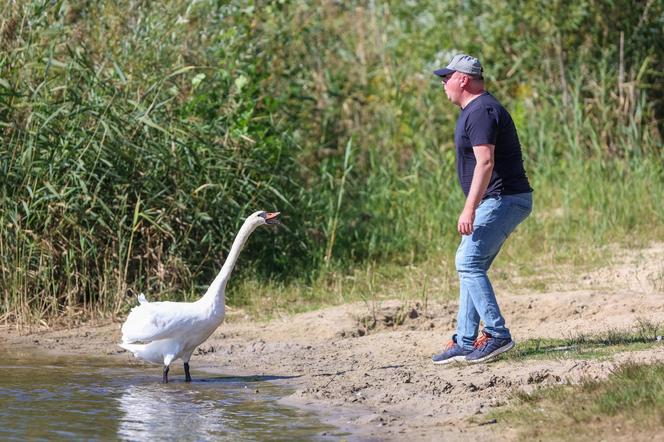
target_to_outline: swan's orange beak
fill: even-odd
[[[267,213],[265,218],[266,220],[266,224],[279,224],[281,220],[277,219],[280,214],[280,212],[274,212],[270,213]]]

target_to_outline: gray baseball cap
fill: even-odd
[[[456,71],[482,78],[483,74],[483,69],[478,59],[474,57],[464,54],[456,54],[449,63],[446,68],[439,69],[434,71],[435,75],[442,77],[449,75]]]

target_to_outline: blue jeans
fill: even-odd
[[[498,305],[493,288],[488,277],[487,272],[505,240],[516,227],[532,212],[532,193],[513,194],[496,197],[490,197],[482,201],[476,210],[472,234],[463,236],[456,254],[456,267],[460,281],[460,299],[457,320],[457,343],[465,349],[472,350],[474,341],[477,337],[480,320],[484,323],[484,328],[492,337],[512,339]]]

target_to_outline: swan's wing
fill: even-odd
[[[122,339],[124,343],[129,343],[141,341],[151,341],[176,337],[180,336],[187,331],[198,316],[192,307],[192,303],[170,302],[160,302],[148,303],[146,302],[132,309],[130,313],[122,327]]]
[[[139,304],[144,304],[148,303],[148,302],[144,294],[142,293],[140,294],[139,294],[137,298],[138,298]]]

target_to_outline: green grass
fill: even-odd
[[[543,387],[530,391],[518,391],[513,394],[507,405],[490,413],[488,420],[495,419],[503,427],[509,427],[516,432],[520,440],[577,440],[584,439],[601,440],[625,437],[632,440],[646,440],[664,430],[664,366],[660,363],[648,365],[629,362],[616,367],[607,379],[586,378],[576,385],[568,382],[562,385]],[[599,334],[578,334],[565,339],[532,339],[519,343],[515,349],[504,356],[510,362],[529,360],[563,359],[586,360],[610,360],[617,352],[636,351],[658,348],[663,345],[664,324],[641,319],[628,329],[611,329]]]
[[[229,285],[227,294],[231,299],[231,304],[242,308],[243,312],[252,316],[267,319],[350,302],[362,302],[370,306],[383,300],[394,299],[405,301],[418,301],[425,307],[431,303],[438,303],[453,300],[458,297],[458,282],[451,256],[447,256],[410,265],[369,263],[363,268],[358,266],[352,272],[337,272],[331,270],[323,274],[312,283],[291,282],[286,284],[275,281],[260,281],[245,279]]]
[[[493,412],[489,417],[497,420],[501,426],[507,426],[516,430],[520,440],[649,440],[657,435],[661,435],[664,428],[664,365],[660,364],[647,365],[628,363],[615,368],[607,380],[585,380],[577,385],[566,385],[537,389],[531,393],[517,392],[506,408]]]
[[[257,209],[282,210],[284,225],[278,232],[255,232],[241,257],[229,291],[231,305],[278,310],[283,302],[301,307],[403,293],[413,296],[435,286],[443,297],[454,291],[449,265],[458,241],[455,224],[464,200],[455,177],[453,133],[457,109],[447,101],[431,71],[461,49],[478,55],[487,67],[487,86],[513,114],[524,150],[525,165],[536,193],[534,214],[511,239],[503,261],[523,272],[562,265],[586,266],[603,257],[591,253],[606,242],[633,245],[664,236],[664,153],[662,149],[662,44],[660,20],[664,5],[650,1],[646,11],[627,2],[581,2],[554,8],[547,2],[530,2],[518,8],[470,3],[452,19],[450,11],[459,9],[455,1],[345,3],[166,1],[158,7],[145,0],[90,2],[35,0],[0,5],[0,244],[0,320],[7,322],[77,321],[90,316],[122,316],[127,310],[126,291],[146,292],[159,299],[189,299],[202,291],[219,269],[242,218]],[[274,304],[251,301],[256,286],[275,286]],[[395,269],[400,266],[432,269],[415,275]],[[426,280],[432,274],[445,275],[439,285]],[[445,271],[435,271],[443,256]],[[450,32],[443,22],[462,32]]]
[[[542,360],[551,359],[609,359],[616,353],[626,351],[636,351],[661,346],[664,333],[664,324],[658,324],[648,320],[642,319],[629,329],[609,329],[601,333],[589,335],[585,334],[579,334],[563,339],[529,339],[518,343],[515,349],[507,354],[505,358],[511,361],[520,361],[532,359]]]

